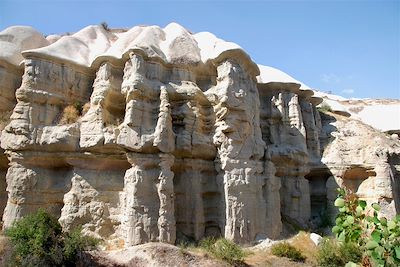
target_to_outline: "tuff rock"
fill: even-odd
[[[7,47],[0,52],[0,110],[2,117],[0,167],[0,206],[4,227],[8,227],[16,220],[42,207],[57,216],[65,231],[81,225],[84,232],[114,243],[128,246],[157,241],[173,244],[179,240],[199,240],[206,236],[222,236],[240,243],[250,243],[256,240],[279,238],[284,220],[306,227],[316,223],[324,216],[334,217],[335,188],[342,186],[349,188],[368,201],[382,203],[384,215],[392,216],[400,211],[400,142],[358,120],[333,113],[322,113],[316,108],[323,100],[305,85],[272,68],[255,64],[238,45],[221,40],[209,33],[192,34],[174,22],[162,29],[156,26],[139,26],[126,31],[107,30],[99,26],[90,26],[70,36],[49,36],[48,40],[29,27],[12,27],[0,32],[0,47]]]

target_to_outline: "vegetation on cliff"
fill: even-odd
[[[13,252],[12,259],[8,266],[75,266],[75,263],[81,252],[88,249],[94,249],[99,241],[91,237],[83,236],[80,229],[78,228],[68,233],[63,231],[56,218],[50,215],[44,209],[40,209],[35,213],[30,215],[16,222],[13,226],[6,230],[6,234],[9,238],[13,247]]]

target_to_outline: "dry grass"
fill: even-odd
[[[89,110],[91,105],[90,102],[88,102],[84,104],[82,108],[81,115],[82,116],[84,116]]]
[[[117,239],[119,240],[108,241],[108,242],[106,241],[103,243],[104,247],[105,250],[108,251],[119,250],[125,248],[125,243],[124,239]]]
[[[59,116],[58,124],[61,125],[71,124],[77,122],[79,118],[86,114],[90,108],[90,104],[89,102],[85,103],[82,107],[82,103],[77,102],[76,103],[67,105]]]
[[[275,244],[271,247],[271,251],[273,255],[280,257],[284,257],[288,258],[293,261],[300,262],[305,262],[306,257],[302,254],[302,252],[287,242],[281,242],[276,244]]]
[[[301,251],[303,255],[305,255],[307,259],[306,262],[308,262],[316,265],[317,263],[317,259],[316,259],[318,251],[318,248],[310,238],[310,234],[305,232],[301,232],[298,234],[290,240],[290,243],[296,248]]]
[[[62,125],[71,124],[76,122],[80,116],[79,111],[74,105],[69,105],[65,107],[62,113],[61,120],[60,118],[59,124]]]
[[[305,262],[294,262],[287,258],[274,256],[271,252],[271,249],[259,250],[252,250],[250,249],[252,253],[245,258],[245,263],[251,266],[255,266],[288,267],[312,267],[317,266],[317,259],[316,259],[318,248],[312,241],[309,237],[309,233],[301,232],[300,233],[286,241],[299,250],[306,258]]]

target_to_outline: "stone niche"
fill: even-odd
[[[337,193],[335,191],[338,186],[335,181],[330,172],[328,168],[313,168],[305,177],[309,182],[310,193],[311,215],[311,219],[312,223],[316,226],[326,222],[322,221],[328,219],[332,218],[331,213],[335,213],[334,209],[332,209],[333,203],[336,198]]]
[[[221,230],[223,227],[221,202],[222,204],[221,183],[216,180],[217,176],[213,161],[208,161],[200,159],[176,159],[172,168],[174,175],[175,214],[176,221],[177,237],[183,241],[193,239],[197,241],[206,236],[222,236]]]
[[[358,166],[352,166],[352,167],[346,170],[345,171],[342,178],[343,180],[343,185],[348,189],[355,193],[362,194],[363,191],[368,191],[369,183],[368,178],[372,177],[370,178],[376,177],[376,173],[371,169],[367,169],[366,167]]]

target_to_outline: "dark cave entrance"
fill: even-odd
[[[326,223],[325,221],[329,220],[327,210],[328,201],[327,196],[328,194],[326,185],[328,178],[332,176],[331,172],[327,169],[313,169],[305,177],[309,182],[310,193],[311,213],[311,221],[315,222],[316,225],[320,225]]]

